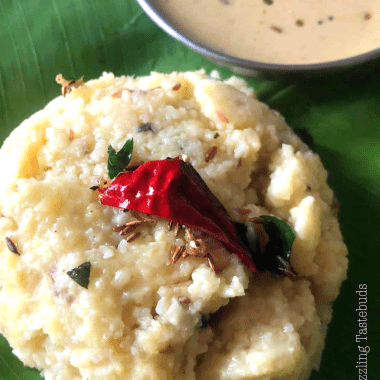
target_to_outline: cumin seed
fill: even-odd
[[[125,225],[121,226],[118,226],[113,228],[113,231],[116,232],[121,232],[125,227]]]
[[[81,78],[77,80],[68,80],[64,78],[62,74],[58,74],[55,79],[57,84],[58,83],[62,86],[61,91],[62,96],[64,97],[72,91],[72,88],[76,88],[81,86],[84,85],[84,82],[82,78]]]
[[[249,215],[252,211],[250,209],[246,209],[238,208],[235,210],[241,215]]]
[[[181,229],[181,225],[179,223],[175,223],[174,228],[174,236],[177,237],[178,237],[179,234]]]
[[[141,234],[140,232],[132,232],[131,234],[126,237],[126,241],[129,242],[130,242],[138,238]]]
[[[8,237],[5,238],[5,239],[7,247],[10,251],[11,252],[15,254],[20,256],[20,253],[17,248],[14,242]]]
[[[123,236],[126,235],[130,234],[131,232],[135,230],[137,226],[136,225],[132,225],[130,226],[126,226],[119,234]]]
[[[214,158],[217,153],[217,146],[214,146],[210,148],[207,152],[205,157],[205,161],[208,162]]]
[[[209,266],[214,273],[218,273],[216,272],[215,263],[210,253],[207,253],[207,257]]]
[[[119,90],[114,93],[112,95],[113,98],[117,98],[121,99],[123,90]]]
[[[143,213],[139,213],[139,218],[137,219],[139,219],[146,223],[153,224],[155,221],[154,216],[150,214]]]
[[[116,227],[113,228],[114,232],[118,232],[122,235],[126,235],[133,231],[134,230],[139,226],[145,223],[144,221],[140,220],[136,220],[125,223],[124,225]]]
[[[171,261],[174,265],[179,259],[182,255],[186,248],[183,244],[182,246],[176,247],[173,253]]]
[[[262,218],[258,217],[251,217],[253,218],[248,218],[248,221],[253,223],[256,224],[263,224],[264,222]]]
[[[188,297],[182,296],[180,296],[177,298],[180,303],[183,304],[190,304],[191,302],[191,301]]]
[[[186,228],[185,231],[185,237],[187,241],[190,241],[195,239],[195,238],[190,228]]]
[[[181,83],[178,83],[172,87],[173,92],[174,91],[178,91],[181,87]]]
[[[165,354],[171,354],[175,353],[175,351],[174,347],[170,346],[168,346],[168,347],[160,351],[160,353]]]
[[[270,28],[272,30],[278,33],[283,33],[283,29],[277,26],[272,25]]]
[[[177,246],[173,244],[170,249],[169,255],[169,259],[171,262],[175,251],[177,247]]]
[[[220,121],[226,124],[230,123],[229,122],[229,119],[226,117],[222,111],[217,111],[216,113],[218,118],[219,118]]]
[[[144,223],[146,223],[142,220],[135,220],[128,222],[124,225],[127,226],[138,226]]]
[[[217,131],[214,136],[214,139],[218,138],[220,135]]]
[[[100,187],[96,185],[91,187],[90,186],[90,190],[95,191]]]

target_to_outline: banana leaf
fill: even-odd
[[[380,353],[380,330],[375,318],[380,315],[380,294],[377,279],[380,261],[380,153],[380,72],[375,65],[358,73],[348,72],[290,82],[279,79],[270,81],[257,78],[245,78],[263,100],[286,117],[288,123],[320,156],[329,173],[329,183],[339,200],[341,228],[349,251],[349,273],[334,308],[333,319],[328,331],[327,342],[319,371],[313,373],[311,380],[354,379],[359,378],[356,366],[359,353],[355,336],[359,331],[357,310],[358,300],[357,292],[359,284],[368,284],[368,339],[365,343],[371,348],[368,358],[368,372],[373,379],[380,378],[380,367],[374,364],[375,355]],[[60,94],[60,87],[54,81],[56,74],[61,73],[68,78],[88,80],[99,76],[105,71],[111,71],[118,75],[143,75],[153,71],[164,72],[205,69],[208,73],[217,68],[224,79],[232,73],[216,66],[167,35],[146,16],[135,0],[1,0],[0,6],[0,137],[3,141],[20,122]],[[0,380],[36,380],[42,378],[37,370],[25,367],[12,353],[8,343],[0,335]]]

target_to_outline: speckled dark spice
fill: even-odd
[[[172,87],[173,92],[174,91],[178,91],[181,87],[181,83],[178,83]]]
[[[272,30],[278,33],[283,33],[283,29],[277,26],[272,25],[270,28]]]
[[[15,254],[20,256],[20,253],[17,248],[14,242],[8,237],[5,238],[5,239],[7,247],[9,250],[11,252]]]
[[[144,132],[150,131],[154,133],[153,128],[151,123],[145,123],[143,124],[138,127],[138,131],[139,133]]]

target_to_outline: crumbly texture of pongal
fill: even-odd
[[[15,353],[26,365],[39,368],[47,380],[81,379],[128,380],[200,379],[305,379],[319,362],[327,327],[331,317],[331,304],[337,296],[347,268],[346,251],[335,214],[333,194],[326,182],[327,175],[318,157],[296,137],[280,115],[258,101],[244,82],[234,77],[224,82],[199,72],[156,74],[141,78],[119,77],[107,74],[74,90],[64,98],[58,97],[18,127],[5,142],[0,152],[0,173],[2,180],[0,191],[0,331],[9,341]],[[163,219],[143,229],[140,237],[129,243],[112,229],[135,218],[128,213],[99,204],[96,192],[90,190],[107,171],[107,150],[109,143],[118,151],[129,137],[135,139],[131,164],[186,154],[211,190],[224,205],[235,220],[243,220],[236,208],[251,209],[251,216],[273,214],[287,221],[297,233],[290,262],[299,276],[293,280],[263,273],[251,274],[233,254],[227,256],[228,267],[218,275],[212,272],[205,259],[190,257],[172,265],[168,257],[171,245],[184,243],[183,232],[176,238]],[[65,273],[86,261],[92,264],[89,289],[82,288]],[[211,327],[201,328],[201,316],[217,312]],[[17,245],[20,256],[10,252],[5,243],[7,236]],[[214,145],[218,148],[215,157],[206,162],[206,154]],[[153,131],[138,132],[138,126],[151,122]]]

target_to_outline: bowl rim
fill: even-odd
[[[311,74],[317,72],[329,72],[348,68],[366,63],[380,57],[380,47],[361,54],[339,60],[316,63],[304,64],[284,64],[266,63],[258,61],[253,61],[235,57],[210,48],[203,44],[195,41],[191,38],[170,20],[163,10],[157,4],[162,0],[136,0],[148,16],[162,29],[172,37],[183,44],[212,61],[222,66],[228,67],[241,68],[250,71],[254,71],[266,73],[293,74]]]

